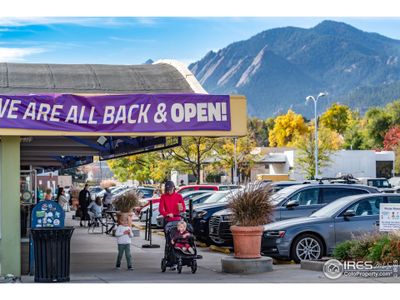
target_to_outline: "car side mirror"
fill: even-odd
[[[344,212],[343,215],[344,218],[347,219],[351,217],[354,217],[356,214],[354,210],[348,210]]]
[[[287,208],[289,209],[299,206],[299,201],[297,200],[291,200],[287,202],[286,207]]]

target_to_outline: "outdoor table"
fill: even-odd
[[[113,210],[106,210],[108,211],[104,211],[104,212],[106,216],[106,229],[105,233],[107,234],[111,234],[113,229],[116,227],[117,223],[116,214],[117,216],[117,211]],[[111,227],[109,229],[108,226],[110,223]],[[108,221],[109,220],[111,221]]]

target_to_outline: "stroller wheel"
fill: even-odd
[[[161,268],[162,272],[165,272],[167,267],[166,265],[167,263],[165,258],[163,258],[161,262]]]
[[[182,262],[179,261],[177,265],[177,270],[179,274],[182,272]]]
[[[197,261],[195,260],[194,259],[191,265],[191,270],[193,274],[196,273],[197,269]]]

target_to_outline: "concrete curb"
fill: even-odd
[[[263,257],[256,259],[238,259],[231,256],[221,259],[222,268],[222,272],[226,273],[245,274],[252,274],[269,272],[273,271],[273,262],[272,258],[268,257]]]
[[[301,269],[313,271],[323,272],[323,267],[327,260],[308,260],[304,260],[300,262],[301,266]]]

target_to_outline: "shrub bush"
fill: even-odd
[[[336,246],[333,253],[333,257],[339,260],[346,260],[350,259],[355,260],[365,260],[377,262],[392,262],[395,260],[400,260],[400,232],[395,232],[393,233],[380,233],[368,235],[365,235],[360,238],[341,243]]]
[[[353,240],[349,240],[339,244],[335,247],[333,254],[333,257],[339,260],[344,260],[351,259],[351,251],[352,247],[354,247],[357,242]]]

